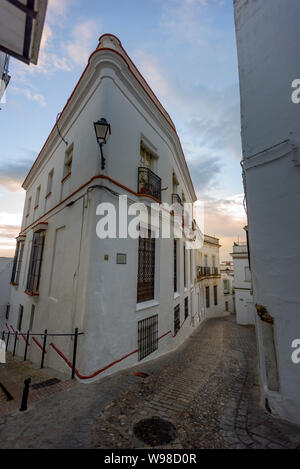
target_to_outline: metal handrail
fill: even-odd
[[[13,332],[9,331],[10,332],[2,331],[2,340],[4,340],[7,335],[6,350],[7,352],[8,348],[10,336],[14,336],[15,338],[13,350],[13,356],[15,356],[18,337],[21,335],[24,339],[26,344],[24,354],[24,361],[26,361],[30,337],[38,337],[43,338],[43,347],[36,341],[39,345],[42,350],[41,369],[44,368],[44,362],[46,351],[46,345],[48,337],[75,337],[74,342],[73,354],[72,367],[72,379],[75,379],[77,348],[78,336],[84,335],[84,332],[78,332],[78,328],[76,328],[74,333],[68,334],[54,333],[50,333],[46,330],[42,333],[32,333],[28,330],[26,333],[18,331]],[[26,336],[26,340],[24,337]]]

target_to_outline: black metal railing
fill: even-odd
[[[154,173],[150,169],[143,167],[138,167],[138,194],[144,194],[151,195],[160,201],[161,201],[161,178]]]
[[[214,276],[219,275],[219,272],[218,268],[214,267],[206,267],[198,266],[197,269],[197,276],[199,277]]]
[[[41,360],[41,364],[40,369],[44,368],[44,364],[46,351],[47,339],[50,337],[69,337],[74,338],[73,352],[72,363],[72,374],[71,376],[74,380],[76,369],[76,362],[78,341],[78,337],[85,334],[83,332],[79,333],[77,327],[74,333],[68,334],[56,334],[50,333],[46,330],[42,333],[34,334],[29,331],[25,333],[19,331],[11,332],[2,331],[2,340],[5,341],[5,337],[7,337],[6,344],[6,351],[8,351],[9,343],[12,336],[14,340],[13,351],[13,356],[17,355],[16,354],[17,344],[20,337],[23,337],[25,341],[24,360],[25,361],[27,360],[27,356],[28,350],[30,337],[32,337],[35,341],[35,337],[39,337],[43,339],[43,343],[42,347],[36,340],[36,343],[41,347],[42,355]]]

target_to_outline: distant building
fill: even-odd
[[[221,291],[223,294],[223,298],[224,310],[231,313],[235,313],[234,298],[234,287],[233,289],[234,272],[233,261],[224,261],[220,263],[221,287]]]
[[[243,325],[254,324],[255,322],[254,308],[252,290],[251,274],[249,266],[247,242],[235,242],[233,246],[233,251],[231,254],[233,259],[234,275],[234,279],[233,286],[235,294],[235,307],[237,323]]]
[[[299,26],[300,10],[300,0],[234,0],[241,101],[243,159],[242,163],[248,215],[250,256],[254,303],[256,308],[256,324],[262,389],[267,408],[283,418],[300,424],[300,364],[292,358],[297,352],[297,343],[300,339],[300,218],[299,214],[300,198],[300,81],[299,56],[300,32]]]
[[[205,234],[203,248],[197,252],[197,278],[200,285],[199,298],[199,311],[202,318],[220,317],[228,314],[229,310],[226,313],[223,295],[223,287],[221,281],[221,276],[219,268],[220,262],[220,248],[219,239]]]

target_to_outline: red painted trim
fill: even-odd
[[[15,287],[18,287],[20,285],[18,283],[10,282],[10,286],[11,285]]]
[[[22,187],[24,186],[28,178],[34,167],[37,163],[41,154],[45,147],[63,114],[68,105],[76,91],[88,68],[90,64],[91,59],[95,54],[104,50],[108,50],[120,56],[124,61],[127,65],[129,70],[133,76],[138,82],[155,106],[164,118],[168,123],[174,132],[177,138],[182,152],[183,158],[190,180],[194,193],[195,197],[196,197],[194,188],[190,174],[180,140],[175,127],[172,120],[167,112],[162,105],[149,85],[132,61],[123,47],[120,40],[114,35],[105,34],[100,37],[99,41],[105,36],[111,36],[115,37],[118,41],[122,50],[126,56],[137,72],[153,94],[161,107],[169,117],[170,121],[169,121],[155,101],[130,67],[123,56],[119,52],[114,49],[108,48],[103,48],[97,49],[93,52],[89,58],[88,63],[83,72],[79,80],[70,96],[65,105],[56,123],[53,127],[43,147],[30,170],[23,183]]]
[[[24,291],[25,294],[31,297],[39,297],[39,294],[37,293],[33,293],[29,291]]]
[[[40,220],[47,216],[48,215],[57,208],[66,202],[80,191],[97,179],[105,179],[118,186],[122,188],[136,196],[141,197],[147,197],[155,201],[156,202],[161,203],[161,201],[160,201],[154,197],[148,194],[140,194],[136,192],[124,185],[106,175],[97,175],[93,177],[87,182],[81,186],[71,194],[62,201],[56,205],[43,215],[37,220],[32,223],[21,232],[19,236],[24,235],[25,232],[30,229],[33,225],[37,225],[41,223]],[[44,223],[47,224],[49,223]]]
[[[36,337],[32,337],[33,342],[42,350],[43,350],[43,348],[41,344],[39,343],[37,339],[34,338]],[[45,349],[45,354],[46,354],[48,353]]]
[[[71,173],[70,173],[66,175],[61,181],[62,184],[66,181],[71,177]]]

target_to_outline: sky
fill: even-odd
[[[238,239],[245,240],[246,218],[243,203],[243,189],[240,162],[241,158],[239,88],[232,0],[111,0],[107,2],[96,0],[49,0],[45,26],[43,34],[38,66],[28,66],[14,59],[10,63],[11,80],[6,93],[6,102],[0,105],[0,257],[12,256],[15,249],[15,238],[19,234],[25,196],[21,185],[54,125],[57,114],[61,111],[74,88],[87,62],[89,56],[97,46],[100,34],[111,33],[117,36],[126,50],[172,118],[180,138],[198,198],[205,203],[205,233],[221,238],[221,260],[230,260],[233,242]]]

